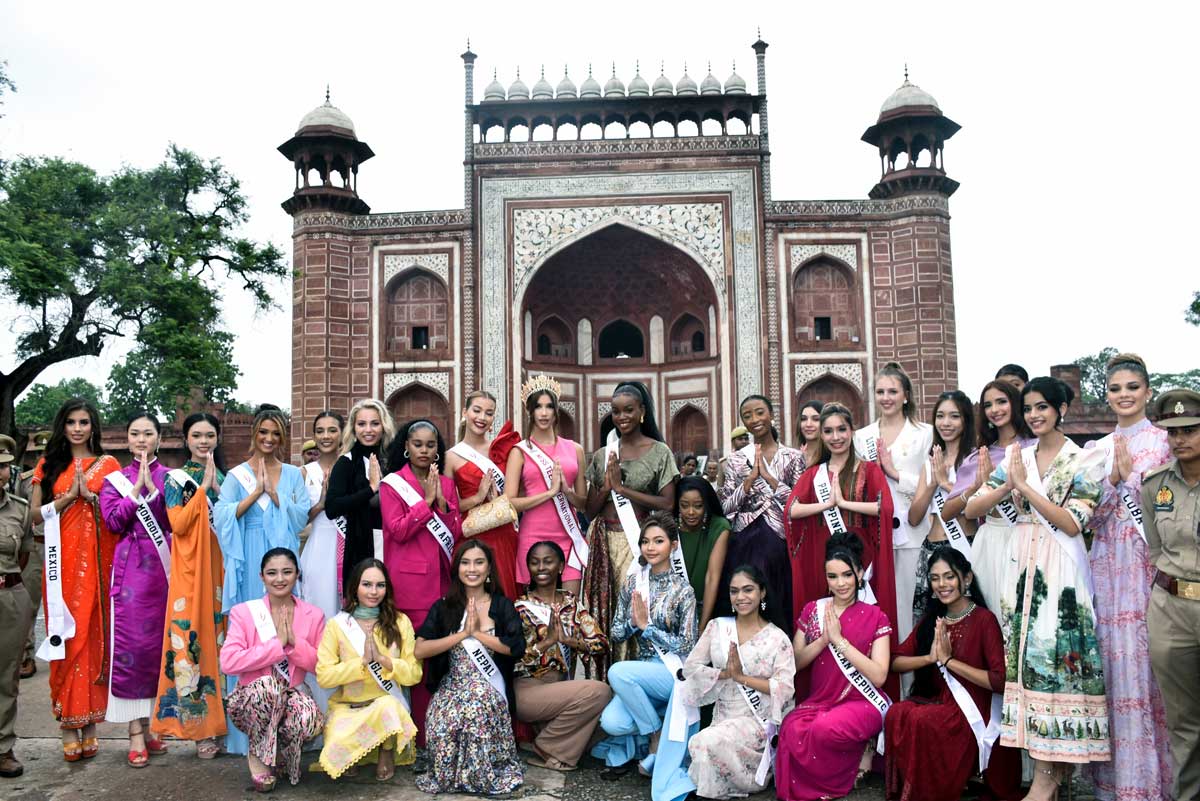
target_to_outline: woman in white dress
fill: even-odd
[[[877,462],[886,475],[893,502],[893,541],[897,613],[896,629],[899,641],[906,639],[913,627],[913,600],[917,579],[920,550],[930,529],[929,517],[922,517],[916,525],[909,524],[909,512],[921,474],[933,444],[932,426],[918,421],[911,380],[898,363],[888,361],[875,376],[875,399],[880,418],[855,432],[854,445],[857,456],[863,460]]]
[[[309,532],[300,556],[301,581],[300,598],[322,610],[327,620],[338,614],[341,608],[341,594],[339,585],[338,530],[334,522],[324,512],[330,474],[338,459],[344,424],[343,416],[325,409],[316,416],[313,426],[313,437],[320,455],[318,459],[305,465],[302,469],[306,488],[311,504],[308,512]],[[317,687],[314,677],[311,686]]]

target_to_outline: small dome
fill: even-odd
[[[544,99],[553,99],[554,95],[553,87],[545,80],[543,67],[541,76],[534,86],[532,92],[532,98],[541,100]]]
[[[629,84],[628,95],[631,97],[646,97],[650,96],[650,86],[640,74],[640,63],[636,68],[634,77]]]
[[[906,107],[931,107],[941,114],[940,108],[935,98],[908,80],[906,75],[904,82],[882,105],[880,111],[881,115]]]
[[[670,79],[665,76],[665,72],[660,72],[660,76],[654,81],[652,92],[653,96],[669,96],[674,94],[674,85]]]
[[[732,73],[726,80],[724,86],[724,92],[727,94],[747,94],[747,86],[745,80],[736,73],[736,63],[734,63]]]
[[[508,89],[508,100],[528,100],[531,96],[528,88],[520,79],[519,67],[517,73],[517,77]]]
[[[626,96],[626,88],[623,82],[615,75],[615,64],[614,62],[612,75],[609,80],[605,83],[603,93],[605,98],[614,97],[622,97]]]
[[[353,135],[355,134],[353,122],[344,112],[332,105],[327,92],[325,102],[311,111],[302,118],[298,126],[297,132],[309,127],[325,126],[346,129]]]
[[[484,102],[491,102],[504,101],[506,98],[505,88],[499,82],[494,71],[492,82],[485,88],[483,99]]]
[[[566,67],[564,67],[564,75],[558,84],[556,91],[556,97],[561,98],[576,98],[579,94],[576,86],[567,73]]]
[[[593,77],[591,73],[591,68],[589,65],[589,73],[587,79],[580,85],[579,98],[600,98],[602,94],[600,85]]]
[[[708,73],[701,83],[700,90],[700,95],[719,95],[722,91],[722,86],[719,80],[718,81],[712,73],[710,64]]]
[[[698,90],[696,82],[687,74],[686,63],[684,73],[677,83],[675,89],[675,93],[680,96],[693,96],[698,95]]]

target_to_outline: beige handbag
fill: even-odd
[[[507,497],[501,495],[469,510],[462,524],[462,532],[464,537],[473,537],[479,534],[506,524],[516,524],[518,519],[517,513]]]

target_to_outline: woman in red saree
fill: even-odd
[[[877,463],[858,461],[853,448],[854,424],[849,410],[839,403],[826,403],[820,415],[820,429],[823,446],[821,461],[805,470],[793,489],[786,507],[789,511],[787,537],[792,575],[793,619],[798,619],[806,604],[828,595],[825,565],[825,550],[831,535],[830,510],[836,510],[844,530],[856,534],[863,544],[863,566],[866,573],[863,601],[877,604],[891,622],[897,613],[892,543],[893,513],[892,499],[885,475]],[[899,697],[898,680],[891,676],[885,689],[894,697]],[[823,502],[818,496],[818,485],[828,480],[830,494]],[[803,697],[806,679],[799,671],[797,677],[797,698]]]
[[[92,404],[79,398],[68,400],[56,414],[45,455],[34,468],[32,502],[34,524],[43,524],[42,506],[54,502],[61,539],[62,600],[75,623],[75,636],[63,637],[63,656],[50,656],[50,696],[55,718],[60,722],[64,759],[71,762],[95,756],[99,748],[94,725],[105,717],[108,695],[108,590],[116,539],[105,527],[98,508],[98,496],[107,475],[121,468],[114,457],[103,455],[99,415]],[[44,603],[48,597],[50,581],[44,584]]]

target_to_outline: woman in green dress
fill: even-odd
[[[703,631],[713,616],[713,612],[720,590],[719,585],[732,525],[724,515],[719,498],[709,481],[697,476],[685,476],[677,482],[674,514],[680,530],[679,546],[683,555],[688,577],[696,596],[696,607],[699,619],[698,630]]]

